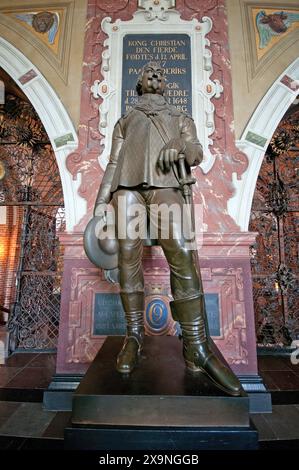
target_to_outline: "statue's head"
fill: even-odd
[[[140,75],[137,82],[136,86],[136,90],[139,96],[146,93],[159,94],[163,96],[166,84],[166,79],[164,74],[164,70],[159,62],[149,62],[143,67]]]

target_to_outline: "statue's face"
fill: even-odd
[[[142,94],[146,93],[150,93],[163,95],[165,88],[165,79],[163,70],[158,66],[152,65],[148,65],[145,69],[142,76]]]

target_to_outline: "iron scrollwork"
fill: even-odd
[[[299,223],[299,211],[298,176],[295,163],[298,158],[299,116],[298,105],[293,105],[279,125],[268,147],[264,161],[261,168],[254,197],[250,223],[250,230],[258,231],[257,244],[252,248],[251,255],[254,301],[256,319],[257,339],[259,345],[271,347],[284,347],[290,345],[293,339],[299,339],[299,312],[297,306],[299,290],[298,253],[298,242],[296,242],[296,229]]]

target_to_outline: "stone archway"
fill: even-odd
[[[50,180],[53,171],[57,176],[58,186],[62,186],[63,196],[59,201],[65,201],[65,219],[67,231],[71,231],[86,210],[84,200],[77,195],[77,189],[80,183],[80,176],[75,182],[65,165],[66,158],[77,146],[77,134],[67,113],[55,92],[38,70],[21,52],[5,40],[0,37],[0,61],[2,69],[15,82],[38,116],[47,136],[47,144],[52,150],[52,167],[45,165],[43,170],[46,181]],[[51,347],[50,343],[55,346],[59,313],[60,296],[59,292],[61,269],[59,273],[52,267],[44,269],[34,267],[30,270],[20,261],[25,257],[16,256],[20,260],[14,267],[14,275],[18,278],[17,289],[19,296],[11,295],[15,300],[11,309],[8,326],[10,333],[10,350],[20,347],[27,348],[31,345],[20,341],[20,335],[11,333],[21,328],[13,328],[13,323],[18,325],[18,318],[36,317],[40,319],[42,310],[46,311],[46,304],[49,311],[48,317],[54,318],[51,324],[55,326],[51,334],[54,340],[47,343],[45,348]],[[35,206],[29,202],[30,197],[24,207],[29,224],[24,224],[24,218],[22,213],[22,240],[29,241],[28,246],[36,251],[41,238],[39,234],[43,231],[52,241],[47,242],[53,251],[56,243],[56,227],[53,213],[54,205],[48,207],[50,216],[40,202]],[[6,210],[7,219],[11,219],[16,198],[12,197]],[[37,231],[37,225],[32,222],[36,215],[43,224],[43,230],[41,226]],[[37,340],[32,347],[40,349],[45,342]],[[28,299],[30,306],[23,302],[24,298]],[[25,325],[28,330],[32,331],[31,325]],[[30,281],[34,276],[35,286]],[[33,295],[28,294],[28,285]],[[44,258],[48,255],[43,249]],[[8,236],[11,236],[10,225]],[[34,300],[35,308],[31,307]],[[34,227],[34,231],[27,229]],[[5,210],[5,197],[3,201]],[[38,323],[33,321],[34,326]],[[46,288],[44,282],[48,283]],[[49,308],[50,299],[52,303]]]
[[[16,48],[7,41],[0,37],[0,58],[1,66],[11,77],[18,85],[28,98],[38,114],[50,140],[55,154],[60,174],[63,190],[65,205],[66,230],[71,231],[76,224],[86,212],[86,201],[79,196],[77,190],[81,183],[79,174],[76,181],[73,180],[72,176],[67,169],[65,162],[68,155],[78,147],[78,138],[70,117],[53,89],[35,66]]]
[[[240,140],[236,141],[236,146],[248,156],[249,164],[247,170],[243,174],[241,179],[234,178],[235,194],[228,202],[228,212],[240,227],[242,231],[247,231],[250,217],[253,196],[255,189],[258,176],[267,148],[275,130],[291,104],[297,96],[299,89],[299,58],[297,58],[277,79],[260,102],[256,110],[250,120]]]
[[[291,207],[283,192],[283,188],[288,184],[288,180],[282,181],[281,172],[277,167],[279,161],[281,169],[286,164],[284,155],[271,155],[271,149],[277,133],[284,131],[291,106],[298,94],[299,88],[299,57],[278,77],[261,101],[255,112],[251,118],[241,138],[236,144],[248,156],[249,164],[240,181],[234,180],[236,191],[234,196],[228,203],[229,212],[240,226],[242,231],[250,230],[259,233],[256,247],[253,251],[252,266],[254,308],[256,319],[257,340],[260,345],[266,346],[279,347],[287,345],[297,336],[297,325],[296,298],[298,286],[296,288],[296,269],[291,261],[294,254],[291,250],[289,239],[294,237],[294,233],[289,233],[296,225],[287,221],[288,212],[294,212],[295,201]]]
[[[22,350],[54,350],[57,344],[61,291],[62,259],[63,249],[59,242],[59,236],[65,229],[64,205],[62,186],[55,154],[41,121],[29,100],[11,77],[0,66],[0,78],[3,82],[5,90],[4,98],[0,106],[0,165],[1,169],[0,190],[0,313],[10,313],[7,325],[9,333],[9,351]]]

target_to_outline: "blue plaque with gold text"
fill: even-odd
[[[94,321],[93,330],[94,328],[93,335],[124,335],[126,331],[125,315],[124,314],[120,296],[119,294],[111,293],[103,293],[99,294],[95,294]]]
[[[166,90],[165,95],[170,104],[175,106],[182,111],[192,115],[191,58],[190,37],[186,34],[130,34],[123,37],[123,45],[122,95],[121,102],[121,106],[122,114],[124,114],[137,104],[138,96],[135,88],[137,80],[143,66],[150,61],[158,61],[164,69],[167,77]]]

